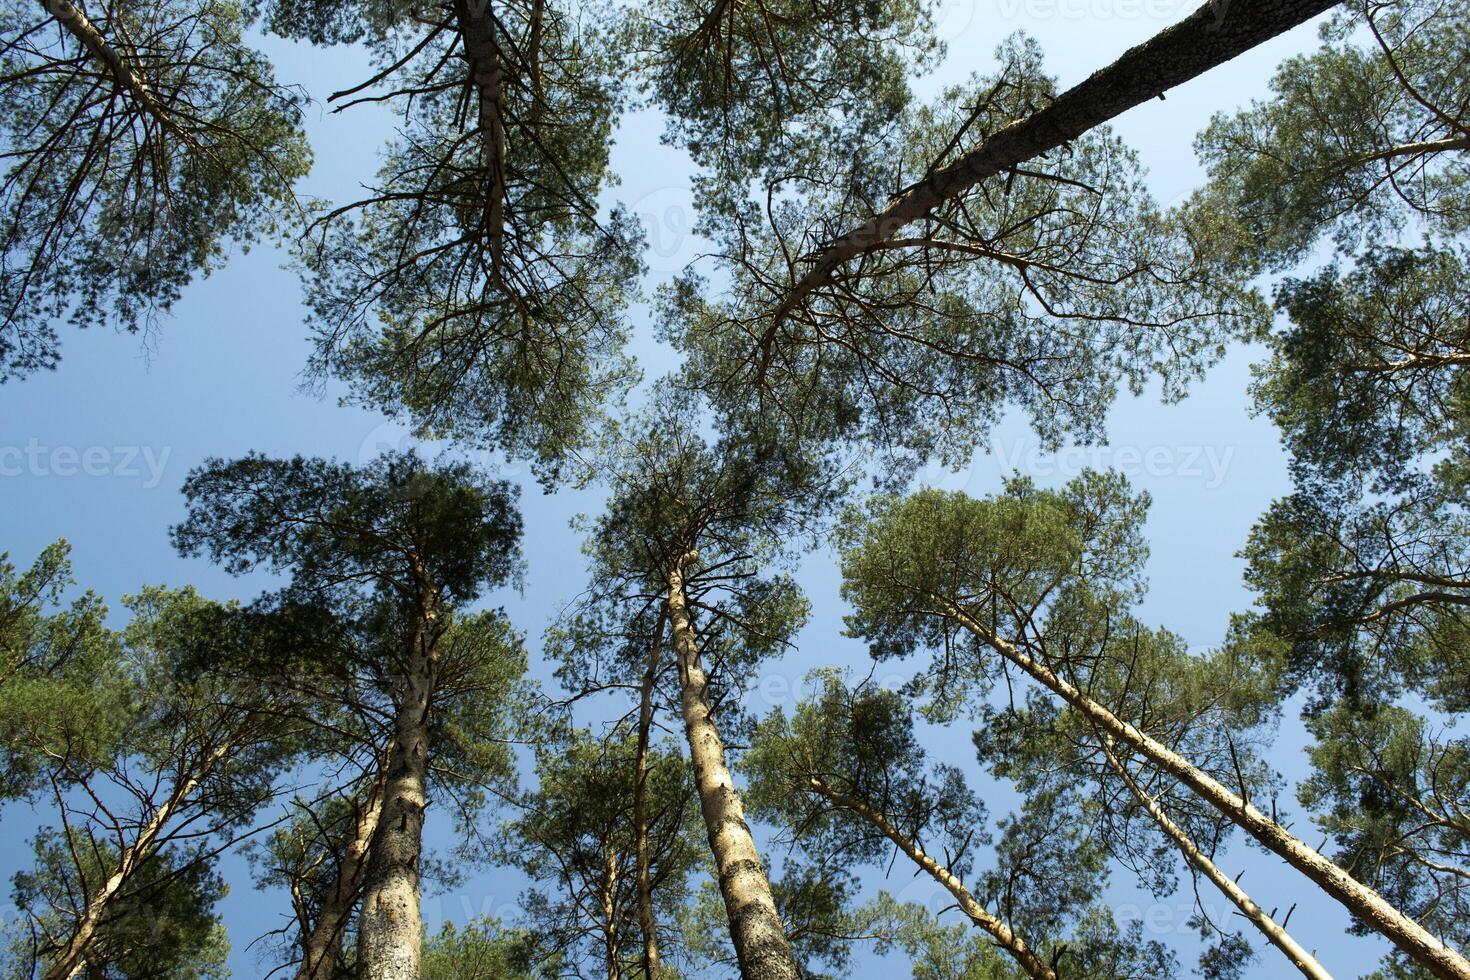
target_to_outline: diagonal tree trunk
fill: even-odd
[[[421,957],[420,873],[429,748],[429,715],[433,697],[437,611],[426,601],[410,648],[397,713],[392,754],[384,787],[380,824],[369,848],[366,881],[359,917],[358,938],[358,976],[366,980],[419,980]]]
[[[99,929],[133,874],[155,851],[167,825],[191,801],[196,790],[236,747],[235,740],[226,740],[207,754],[196,769],[174,787],[168,796],[146,819],[131,843],[122,850],[111,874],[89,901],[67,940],[44,973],[43,980],[67,980],[83,970]]]
[[[945,615],[973,634],[1086,718],[1100,732],[1131,748],[1159,770],[1173,776],[1266,847],[1319,886],[1352,913],[1441,980],[1470,980],[1470,961],[1379,895],[1230,789],[1174,751],[1122,719],[1012,643],[999,636],[963,610],[940,597],[934,597]]]
[[[340,944],[365,877],[372,838],[376,832],[383,805],[383,783],[386,773],[386,766],[370,787],[368,796],[357,809],[353,836],[341,858],[337,875],[328,892],[314,926],[303,939],[303,957],[296,973],[296,980],[330,980],[338,970]]]
[[[1228,876],[1203,852],[1186,831],[1171,819],[1156,799],[1145,792],[1112,751],[1113,738],[1104,735],[1103,749],[1109,764],[1153,820],[1176,845],[1190,863],[1235,904],[1245,918],[1252,922],[1271,944],[1277,947],[1308,980],[1332,980],[1331,976],[1312,954],[1299,945],[1292,936],[1263,909],[1232,879]]]
[[[991,936],[1022,968],[1034,980],[1058,980],[1055,970],[1038,956],[1011,928],[983,906],[954,874],[923,851],[919,845],[902,834],[884,815],[861,801],[833,789],[819,778],[812,775],[808,780],[809,786],[836,806],[848,810],[866,821],[893,843],[921,869],[947,890],[954,897],[959,908],[973,923]]]
[[[69,33],[78,41],[89,56],[102,65],[120,88],[128,93],[141,110],[156,121],[167,131],[177,133],[177,127],[168,108],[158,98],[143,78],[106,39],[80,8],[65,0],[40,0],[41,6]]]
[[[765,375],[779,325],[809,294],[831,281],[843,264],[891,239],[904,226],[921,218],[986,179],[1065,144],[1126,111],[1233,58],[1334,6],[1338,0],[1211,0],[1188,17],[1132,49],[1030,116],[1014,121],[948,165],[935,170],[897,197],[880,213],[822,246],[808,258],[809,268],[783,297],[760,341],[758,374]]]
[[[681,681],[681,707],[697,788],[741,974],[743,980],[797,980],[800,975],[756,847],[726,761],[725,750],[710,709],[706,678],[688,615],[684,581],[685,563],[698,557],[692,553],[672,566],[668,575],[668,610]]]

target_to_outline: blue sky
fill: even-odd
[[[231,579],[205,562],[178,558],[165,533],[184,513],[178,488],[187,471],[209,456],[233,457],[250,450],[362,460],[404,442],[404,430],[376,414],[297,390],[308,351],[298,284],[277,251],[259,247],[189,287],[174,312],[145,340],[100,329],[81,334],[64,328],[60,370],[0,387],[0,546],[21,566],[57,537],[71,540],[77,579],[113,603],[146,584],[195,585],[208,596],[249,598],[264,583]],[[1116,465],[1152,495],[1150,593],[1142,614],[1204,648],[1220,640],[1230,614],[1249,605],[1235,554],[1267,502],[1287,489],[1285,463],[1274,428],[1248,413],[1249,364],[1260,352],[1238,348],[1181,404],[1162,406],[1154,396],[1121,400],[1109,418],[1109,447],[1040,456],[1023,421],[1009,418],[994,432],[993,448],[959,473],[925,471],[925,481],[978,495],[998,489],[1004,471],[1028,473],[1044,484],[1061,483],[1084,465]],[[939,21],[949,55],[918,87],[924,95],[992,66],[993,47],[1008,33],[1023,29],[1040,40],[1052,71],[1068,86],[1191,11],[1189,0],[944,0]],[[1315,25],[1302,27],[1121,118],[1115,127],[1143,157],[1156,198],[1167,205],[1202,179],[1190,145],[1209,115],[1265,94],[1269,73],[1283,57],[1316,46]],[[613,161],[623,183],[609,194],[643,218],[651,236],[649,289],[695,256],[686,159],[659,142],[661,119],[647,112],[629,117],[617,133]],[[529,638],[534,670],[542,632],[577,591],[583,562],[571,517],[598,510],[598,490],[544,495],[523,468],[499,467],[522,486],[528,568],[524,592],[493,596]],[[1297,905],[1292,930],[1336,974],[1366,973],[1380,953],[1377,942],[1343,936],[1346,916],[1312,886],[1267,856],[1237,843],[1221,863],[1266,907]],[[843,611],[832,555],[818,552],[804,562],[801,578],[815,608],[796,650],[752,681],[751,708],[792,703],[807,670],[828,664],[868,669],[862,645],[840,636]],[[317,165],[304,190],[339,200],[371,172],[391,119],[371,106],[334,116],[317,103],[307,113]],[[225,864],[235,888],[224,904],[238,977],[263,973],[247,942],[279,922],[281,898],[255,892],[237,858]],[[310,49],[264,40],[284,80],[301,84],[318,99],[363,77],[364,60],[357,52]],[[1159,902],[1135,893],[1121,876],[1107,897],[1121,916],[1142,918],[1148,936],[1174,943],[1186,964],[1194,957],[1188,891]],[[522,881],[501,871],[476,870],[465,889],[424,901],[429,924],[485,912],[511,916]],[[638,309],[634,351],[651,379],[676,366],[672,353],[655,343],[647,309]],[[1272,761],[1293,782],[1304,773],[1301,729],[1289,707]],[[34,826],[34,816],[14,807],[2,817],[11,844],[0,857],[0,873],[8,878],[28,852],[18,840]],[[883,888],[915,901],[935,901],[937,889],[899,867]],[[941,757],[974,770],[967,730],[933,739]],[[1266,948],[1250,976],[1286,976],[1286,965]],[[996,816],[1011,799],[1004,789],[981,782]],[[1301,818],[1295,828],[1314,845],[1318,838]],[[863,957],[858,975],[878,967]]]

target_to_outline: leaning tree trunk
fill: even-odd
[[[340,944],[365,876],[371,842],[379,822],[383,801],[383,773],[379,773],[370,787],[368,797],[357,807],[353,835],[340,859],[337,875],[323,901],[315,923],[303,939],[303,957],[296,974],[296,980],[330,980],[338,972]]]
[[[836,806],[854,813],[887,838],[923,871],[928,874],[953,896],[959,909],[977,926],[989,934],[996,943],[1012,957],[1033,980],[1058,980],[1054,968],[1043,960],[1005,923],[984,907],[951,871],[924,852],[918,844],[904,835],[881,813],[859,800],[831,788],[818,777],[813,776],[808,779],[809,786]]]
[[[651,862],[647,813],[647,791],[648,763],[653,715],[653,697],[666,612],[661,612],[656,627],[642,684],[640,703],[636,772],[633,803],[636,844],[636,889],[643,951],[642,955],[645,980],[661,980],[662,975],[657,937],[657,925],[652,895]]]
[[[367,875],[358,924],[358,976],[364,980],[419,980],[421,959],[420,868],[428,766],[429,720],[434,682],[434,644],[436,640],[437,611],[426,603],[420,614],[420,624],[410,648],[395,723],[394,741],[384,788],[380,825],[369,849]]]
[[[830,282],[844,263],[881,246],[906,225],[921,218],[986,179],[1065,144],[1118,115],[1237,56],[1336,5],[1337,0],[1210,0],[1188,17],[1132,49],[1034,113],[1011,123],[948,165],[935,169],[865,223],[827,242],[806,259],[807,269],[782,299],[760,341],[759,374],[764,375],[779,324],[809,294]]]
[[[100,64],[122,90],[126,91],[137,106],[167,131],[176,132],[177,127],[169,110],[154,93],[145,80],[106,39],[80,8],[65,0],[40,0],[41,6],[69,33],[77,40],[90,57]]]
[[[741,975],[746,980],[797,980],[799,972],[738,795],[726,761],[725,750],[711,712],[707,690],[707,680],[689,619],[683,577],[685,562],[697,557],[691,553],[672,567],[668,575],[668,609],[681,684],[681,706],[696,784]]]
[[[168,796],[143,823],[133,841],[122,850],[109,876],[91,898],[69,936],[44,973],[43,980],[67,980],[83,971],[100,928],[115,909],[124,889],[132,876],[157,849],[166,827],[191,801],[196,790],[236,747],[236,742],[230,738],[204,756],[197,768],[176,784]]]
[[[1300,972],[1310,980],[1332,980],[1331,976],[1312,954],[1298,944],[1292,936],[1263,909],[1201,849],[1183,828],[1171,819],[1156,799],[1142,788],[1113,753],[1111,736],[1104,736],[1103,749],[1110,766],[1120,777],[1131,793],[1154,821],[1177,846],[1189,862],[1236,905],[1242,915],[1254,924],[1272,945],[1276,946]]]
[[[1098,731],[1133,749],[1159,770],[1173,776],[1266,847],[1318,885],[1364,923],[1375,930],[1440,980],[1470,980],[1470,961],[1368,887],[1194,764],[1116,715],[1012,643],[999,636],[954,604],[936,596],[944,613],[1084,716]]]

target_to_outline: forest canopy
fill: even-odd
[[[0,0],[0,396],[26,399],[106,327],[164,346],[208,317],[184,300],[221,294],[208,277],[251,247],[281,260],[300,286],[301,387],[406,426],[414,443],[341,458],[304,431],[285,452],[223,444],[193,459],[159,539],[218,596],[132,568],[133,591],[102,597],[78,582],[68,539],[0,555],[0,817],[16,842],[0,962],[4,977],[204,980],[249,971],[301,980],[799,978],[900,974],[957,980],[1277,977],[1470,980],[1470,654],[1470,7],[1445,0],[1214,0],[1084,66],[1054,62],[1039,39],[978,22],[957,42],[936,0],[346,0]],[[1287,483],[1235,545],[1244,588],[1221,635],[1201,643],[1149,586],[1153,498],[1116,468],[944,490],[916,474],[970,466],[1001,426],[1020,421],[1042,449],[1106,444],[1117,404],[1180,402],[1237,356],[1253,364],[1239,395],[1279,437]],[[1225,90],[1171,142],[1194,152],[1199,176],[1184,194],[1160,184],[1118,120],[1284,35],[1296,45],[1246,103]],[[667,277],[650,274],[648,229],[621,195],[629,132],[679,157],[702,251]],[[360,180],[318,179],[338,118],[371,134],[378,152]],[[494,879],[515,901],[437,921],[435,896]],[[533,518],[553,494],[583,543],[548,557]],[[1123,894],[1187,908],[1185,927],[1167,935],[1124,911]],[[309,61],[357,71],[322,89]],[[551,621],[516,614],[532,590]],[[241,894],[268,926],[236,923]],[[759,694],[779,674],[792,697]]]

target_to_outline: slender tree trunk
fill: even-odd
[[[419,980],[421,959],[420,868],[428,766],[429,720],[434,684],[434,645],[437,639],[437,610],[426,601],[420,613],[420,623],[409,652],[396,719],[392,755],[384,788],[380,824],[369,848],[367,873],[358,926],[358,976],[365,980]]]
[[[604,874],[602,894],[602,909],[606,942],[606,970],[607,980],[621,980],[621,970],[618,915],[616,902],[619,871],[614,850],[610,846],[605,848],[604,857]]]
[[[1309,878],[1352,913],[1441,980],[1470,980],[1470,962],[1378,894],[1261,812],[1258,808],[1174,751],[1118,717],[1008,641],[1001,638],[963,610],[941,599],[945,613],[1088,719],[1101,732],[1132,748],[1161,771],[1175,777],[1275,854]]]
[[[156,121],[167,131],[177,133],[177,128],[168,109],[155,95],[142,76],[135,71],[78,7],[66,0],[40,0],[40,5],[69,33],[80,43],[89,56],[102,65],[120,88],[127,92],[141,110]]]
[[[382,812],[385,766],[372,783],[367,797],[357,809],[353,836],[340,859],[337,876],[323,902],[315,924],[303,939],[303,957],[296,974],[296,980],[330,980],[338,969],[340,944],[365,876],[370,846]]]
[[[764,376],[779,323],[808,295],[828,283],[843,264],[894,237],[899,230],[986,179],[1065,144],[1126,111],[1233,58],[1336,5],[1337,0],[1210,0],[1188,17],[1132,49],[1031,115],[1012,122],[948,165],[933,171],[868,221],[826,243],[811,256],[806,271],[782,300],[760,342],[759,374]]]
[[[1290,934],[1263,909],[1232,879],[1228,876],[1195,843],[1186,831],[1171,819],[1155,798],[1146,793],[1112,752],[1112,737],[1104,736],[1104,752],[1110,765],[1153,820],[1177,846],[1189,862],[1236,905],[1242,915],[1254,924],[1272,945],[1276,946],[1301,973],[1310,980],[1332,980],[1331,976],[1312,954],[1299,945]]]
[[[661,974],[657,934],[657,925],[652,896],[651,865],[647,811],[646,787],[653,712],[653,697],[666,613],[661,611],[656,627],[642,684],[639,715],[636,780],[633,802],[636,845],[636,886],[643,951],[643,966],[646,980],[660,980]]]
[[[193,773],[177,784],[162,804],[158,806],[140,828],[132,843],[123,849],[111,874],[90,900],[68,939],[44,973],[43,980],[66,980],[83,972],[98,930],[131,876],[155,850],[165,827],[189,801],[198,787],[236,746],[236,741],[230,740],[219,745],[203,758]]]
[[[484,227],[494,268],[498,273],[502,266],[505,216],[507,144],[505,122],[505,74],[494,15],[487,0],[455,0],[456,20],[477,101],[477,116],[482,145],[482,163],[486,169]],[[539,27],[534,44],[539,59]]]
[[[983,906],[960,880],[944,866],[925,853],[918,844],[906,837],[882,814],[861,801],[833,789],[816,777],[809,777],[810,787],[835,805],[861,817],[892,842],[920,868],[951,893],[960,909],[973,923],[991,936],[999,946],[1009,954],[1033,980],[1056,980],[1056,971],[1038,956],[1012,929]]]
[[[697,788],[741,974],[744,980],[797,980],[799,972],[773,898],[772,893],[726,761],[725,750],[710,710],[706,678],[688,615],[683,573],[685,563],[697,557],[691,553],[668,570],[668,608],[681,683],[681,706]]]

